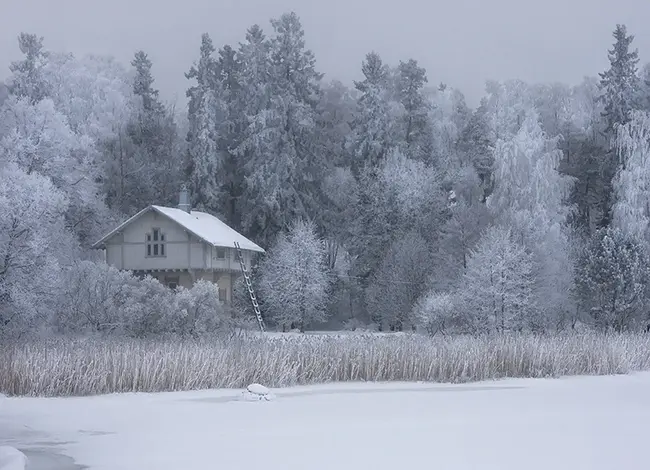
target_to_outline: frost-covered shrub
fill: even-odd
[[[90,261],[82,261],[74,265],[67,271],[65,285],[59,304],[59,314],[55,321],[56,327],[62,332],[88,333],[93,332],[125,334],[138,337],[160,333],[166,329],[166,323],[171,314],[172,293],[153,278],[138,279],[128,272],[122,271],[103,263],[94,263]]]
[[[225,329],[227,325],[227,319],[225,315],[223,306],[219,299],[217,285],[206,280],[199,280],[189,289],[179,287],[175,293],[173,310],[175,314],[172,321],[174,333],[180,336],[197,338],[216,331]]]
[[[203,280],[197,281],[191,289],[180,287],[174,292],[151,277],[139,278],[103,263],[84,261],[76,264],[66,272],[65,288],[61,294],[54,325],[60,333],[97,333],[128,336],[137,338],[174,336],[198,338],[216,333],[233,324],[219,299],[217,285]]]
[[[428,334],[433,335],[440,331],[444,332],[448,328],[453,325],[455,312],[457,307],[457,301],[452,293],[441,292],[432,292],[427,295],[417,304],[413,315],[419,327],[423,328]]]

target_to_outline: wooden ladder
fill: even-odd
[[[257,321],[261,332],[265,331],[264,323],[256,296],[254,292],[250,277],[244,261],[243,254],[239,243],[235,241],[234,245],[236,249],[240,265],[249,295],[251,302],[253,306]]]

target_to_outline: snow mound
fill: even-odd
[[[260,384],[255,383],[248,386],[242,394],[242,399],[245,401],[269,401],[275,397],[268,388]]]
[[[27,465],[27,457],[21,452],[17,449],[9,446],[0,446],[0,470],[25,470]]]
[[[271,391],[266,387],[262,385],[255,383],[248,386],[247,389],[248,392],[259,395],[268,395]]]

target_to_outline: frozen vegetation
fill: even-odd
[[[554,336],[535,336],[522,334],[482,337],[439,337],[399,334],[368,334],[313,335],[281,334],[263,338],[241,337],[205,342],[168,342],[133,340],[62,339],[0,347],[0,392],[9,395],[50,396],[90,395],[120,392],[153,392],[224,388],[244,388],[255,382],[271,387],[338,382],[378,382],[393,381],[462,383],[514,377],[552,377],[589,374],[619,374],[650,369],[650,334],[569,334]]]

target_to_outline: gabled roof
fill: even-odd
[[[233,229],[216,217],[210,214],[204,212],[196,211],[187,212],[182,209],[151,205],[141,211],[121,224],[92,245],[93,248],[101,248],[105,243],[110,238],[143,215],[151,211],[154,211],[168,218],[181,226],[194,235],[210,245],[217,247],[234,247],[234,242],[238,242],[243,250],[253,251],[262,253],[266,251]]]

